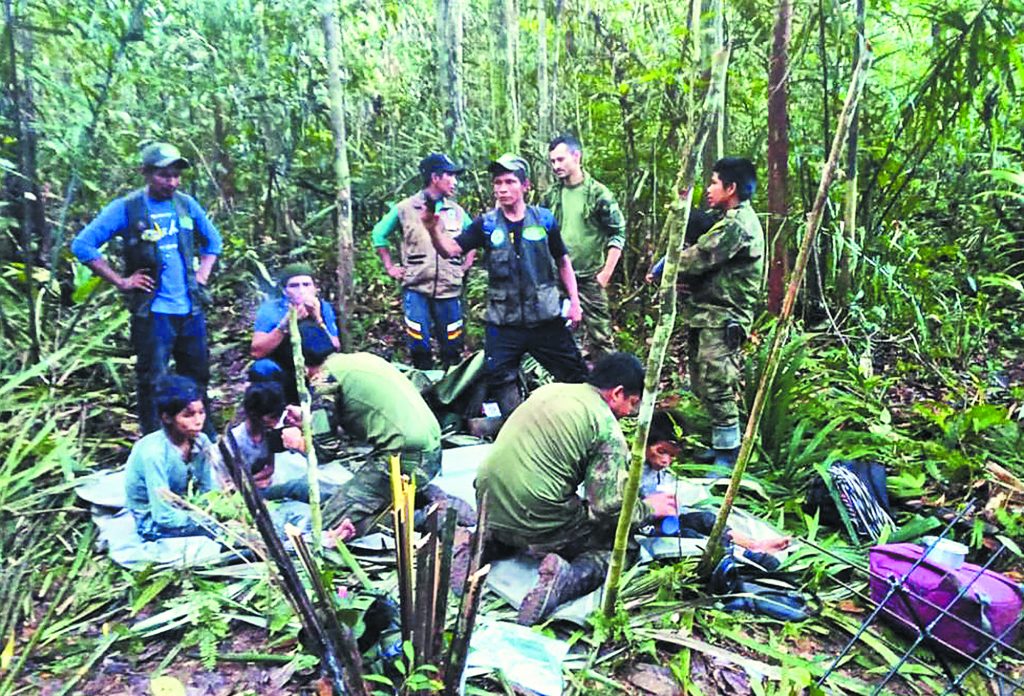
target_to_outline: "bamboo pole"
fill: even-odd
[[[317,463],[313,446],[312,431],[311,398],[306,379],[306,368],[303,353],[296,309],[292,306],[289,310],[289,334],[291,338],[296,385],[300,403],[303,436],[307,465],[307,476],[313,545],[316,552],[322,552],[322,537],[323,525]]]
[[[690,211],[696,170],[710,132],[719,97],[724,86],[731,46],[728,42],[712,56],[711,80],[704,102],[702,114],[676,178],[674,190],[682,192],[673,204],[664,226],[664,233],[668,238],[667,257],[660,286],[661,312],[655,331],[647,363],[644,389],[636,433],[631,453],[631,464],[623,495],[623,502],[618,521],[614,546],[603,598],[602,611],[608,617],[614,613],[631,527],[632,512],[636,503],[648,436],[664,360],[675,323],[678,297],[676,285],[677,271]]]
[[[793,320],[793,309],[808,263],[840,155],[847,136],[852,114],[855,110],[863,88],[871,58],[870,52],[865,51],[854,70],[844,105],[840,113],[828,160],[822,172],[815,202],[807,218],[806,229],[784,300],[770,350],[764,367],[745,430],[740,450],[731,479],[698,569],[700,575],[706,577],[714,570],[723,553],[721,537],[725,530],[726,522],[753,450],[753,445],[760,418],[776,372],[782,349],[788,338]]]

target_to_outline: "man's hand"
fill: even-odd
[[[126,292],[130,290],[141,290],[147,292],[152,291],[155,287],[155,280],[144,270],[139,270],[129,276],[120,278],[120,281],[116,283],[117,288],[122,292]]]
[[[582,320],[582,310],[578,301],[576,302],[571,302],[568,311],[567,318],[572,328],[574,329],[578,327]]]
[[[302,431],[299,427],[289,426],[281,430],[282,443],[286,449],[305,453],[305,440]]]
[[[321,310],[321,306],[319,298],[315,298],[311,301],[307,300],[303,306],[306,311],[306,315],[314,320],[317,324],[322,324],[324,323]]]
[[[678,506],[674,494],[659,492],[651,495],[645,498],[643,501],[651,507],[653,516],[660,518],[678,515]]]
[[[195,277],[196,281],[199,285],[205,286],[208,284],[211,272],[210,270],[205,268],[201,266],[195,273]]]
[[[396,280],[403,280],[404,276],[404,268],[399,265],[391,264],[386,270],[387,274],[392,278]]]
[[[322,540],[324,548],[336,548],[340,542],[345,542],[355,537],[357,531],[350,518],[345,518],[336,528],[324,532]]]
[[[613,272],[602,269],[596,276],[596,280],[599,285],[603,288],[607,288],[610,282]]]

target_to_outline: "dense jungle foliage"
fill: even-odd
[[[343,303],[353,346],[402,357],[398,291],[371,249],[369,230],[392,202],[418,188],[417,161],[429,151],[446,151],[470,168],[460,182],[460,201],[473,214],[490,206],[487,160],[505,151],[520,151],[533,164],[534,195],[548,184],[547,140],[565,130],[581,136],[586,169],[615,192],[627,219],[628,242],[611,290],[620,347],[644,355],[658,314],[657,296],[642,278],[665,244],[661,234],[676,175],[706,90],[711,52],[726,38],[733,46],[723,110],[704,154],[704,170],[722,153],[752,158],[762,180],[753,203],[771,236],[773,262],[786,269],[799,245],[863,35],[873,58],[856,121],[800,293],[798,333],[788,346],[767,404],[741,504],[794,535],[825,545],[850,562],[863,562],[865,550],[803,511],[809,481],[837,458],[884,462],[899,523],[915,529],[972,499],[977,506],[964,535],[977,559],[1006,544],[998,569],[1019,572],[1024,538],[1024,163],[1024,4],[1019,0],[810,1],[516,0],[299,1],[215,0],[3,0],[0,249],[0,693],[92,693],[114,669],[150,674],[253,649],[287,656],[288,677],[315,662],[295,648],[295,623],[272,585],[166,571],[129,574],[93,551],[93,526],[70,492],[78,475],[121,464],[136,434],[127,314],[114,291],[72,258],[68,242],[108,201],[138,186],[139,146],[154,139],[176,143],[194,164],[182,187],[205,205],[226,246],[213,278],[212,385],[221,426],[235,413],[244,375],[252,315],[272,271],[293,258],[315,263],[326,297]],[[822,673],[861,619],[844,608],[850,594],[829,582],[844,564],[805,546],[789,564],[827,606],[813,623],[797,626],[742,618],[685,602],[619,617],[576,639],[595,648],[607,636],[628,648],[578,673],[571,687],[614,691],[621,666],[645,659],[666,664],[687,693],[724,693],[694,642],[667,649],[654,633],[671,627],[784,668],[743,686],[752,693],[797,693]],[[682,348],[670,350],[660,398],[688,414],[686,437],[696,448],[708,432],[698,404],[688,391]],[[848,664],[841,688],[863,693],[902,653],[873,634]],[[775,319],[765,310],[749,351],[748,404]],[[905,667],[899,693],[941,693],[942,681],[916,662]],[[471,341],[479,345],[485,277],[477,270],[469,282]],[[354,244],[352,290],[338,255],[348,223]],[[662,599],[693,579],[678,570],[657,576]],[[226,647],[240,624],[260,627],[256,646]],[[236,693],[278,693],[236,671]],[[339,65],[341,103],[329,91],[330,51]],[[325,43],[324,23],[338,21],[339,45]],[[1020,676],[1021,667],[1008,658],[1000,666]],[[139,626],[138,614],[167,619]]]

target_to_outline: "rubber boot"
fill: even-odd
[[[600,587],[606,573],[605,565],[585,555],[576,559],[571,563],[557,554],[552,553],[545,556],[540,565],[538,581],[524,598],[518,613],[517,622],[522,625],[532,625],[540,622],[549,616],[562,604],[586,595]]]
[[[419,370],[432,370],[434,366],[433,354],[429,352],[415,351],[410,354],[412,365]]]
[[[698,452],[697,452],[692,456],[692,460],[697,463],[704,464],[709,464],[713,463],[716,457],[716,451],[712,448],[707,448]]]
[[[732,470],[736,462],[741,441],[738,423],[726,426],[712,426],[712,447],[715,454],[712,471],[728,475]]]
[[[738,456],[739,448],[714,450],[715,454],[713,461],[713,469],[720,470],[726,472],[731,472],[735,465]]]

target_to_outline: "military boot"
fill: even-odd
[[[598,588],[603,581],[606,573],[605,565],[585,554],[570,563],[557,554],[552,553],[545,556],[540,565],[538,581],[524,598],[518,613],[517,622],[522,625],[533,625],[547,618],[560,605],[588,594]]]
[[[431,483],[422,488],[419,493],[431,504],[438,504],[441,510],[454,509],[457,514],[457,525],[465,527],[476,525],[477,515],[473,508],[465,501],[455,496],[450,495],[438,486]]]

